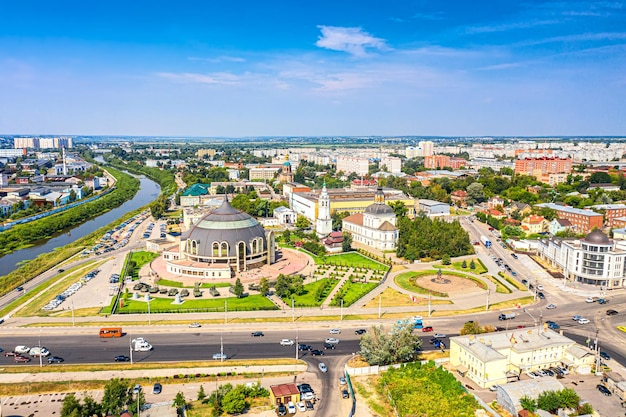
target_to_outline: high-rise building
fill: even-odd
[[[355,157],[337,156],[337,172],[342,171],[345,175],[349,174],[353,172],[359,175],[367,175],[369,172],[369,162],[368,158],[360,157]]]
[[[18,149],[19,148],[32,148],[34,149],[39,147],[39,142],[38,138],[29,137],[25,137],[19,138],[15,137],[17,138],[14,138],[14,148]]]
[[[393,174],[397,174],[401,173],[402,163],[400,158],[396,157],[388,157],[390,156],[381,158],[380,164],[380,168],[386,167],[388,172],[392,173]]]
[[[420,141],[419,143],[419,147],[421,150],[421,156],[432,156],[434,153],[434,143],[431,141]]]

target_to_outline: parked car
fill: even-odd
[[[578,323],[581,324],[586,324],[590,323],[590,320],[585,318],[582,318],[578,320]]]
[[[538,286],[537,284],[537,290],[542,291],[543,291],[544,288],[543,285],[539,284]]]
[[[322,373],[326,373],[328,370],[326,365],[324,364],[326,363],[320,363],[318,366],[318,367]]]
[[[610,390],[606,387],[603,385],[599,384],[595,387],[604,395],[607,396],[611,396],[612,394]]]
[[[592,303],[596,301],[593,297],[587,297],[585,301],[587,303]]]
[[[438,339],[445,338],[448,336],[446,334],[442,334],[438,333],[433,336],[436,338],[440,338]]]
[[[543,292],[538,292],[537,295],[539,299],[545,299],[545,296]]]
[[[142,388],[140,384],[136,384],[133,389],[133,394],[139,394],[137,393],[141,392]]]
[[[115,363],[116,362],[126,362],[130,361],[130,358],[127,356],[123,355],[119,355],[114,358]]]
[[[538,375],[531,371],[526,371],[525,374],[529,377],[533,379],[535,379],[539,376]]]
[[[613,309],[610,309],[606,311],[606,315],[612,316],[613,315],[617,315],[618,313],[619,312]]]
[[[290,401],[287,406],[287,410],[289,414],[295,414],[296,412],[296,408],[294,403]]]
[[[284,416],[287,414],[287,410],[286,406],[282,403],[280,403],[277,408],[277,414],[280,416]]]
[[[307,401],[312,401],[315,399],[315,395],[314,392],[310,391],[306,391],[308,392],[304,392],[301,396],[301,399]]]
[[[498,385],[493,385],[489,387],[489,390],[493,392],[497,391],[498,387]]]
[[[339,385],[346,385],[347,383],[346,379],[344,378],[346,377],[340,377],[339,380]]]
[[[263,337],[264,335],[265,334],[261,331],[254,331],[256,332],[252,332],[251,335],[253,337]]]
[[[327,338],[326,340],[325,338],[325,343],[334,344],[338,344],[340,342],[339,339],[335,338]]]
[[[337,328],[332,328],[334,329],[330,329],[329,333],[332,334],[341,334],[341,330]]]
[[[153,394],[161,394],[162,390],[162,385],[159,383],[155,383],[152,390]]]
[[[611,359],[610,354],[609,356],[606,352],[600,351],[599,355],[600,355],[601,358],[605,360],[609,360]]]
[[[366,330],[364,329],[358,329],[354,331],[356,335],[361,335],[366,333]]]
[[[47,359],[49,364],[57,363],[61,363],[65,361],[64,360],[62,357],[54,356],[52,356]]]
[[[313,411],[314,409],[313,403],[312,402],[307,400],[306,402],[305,400],[305,406],[307,411]]]
[[[190,323],[189,326],[191,328],[200,328],[201,326],[201,324],[197,322],[192,322],[194,323]]]
[[[579,315],[575,315],[571,318],[575,321],[577,321],[583,318],[583,317]]]
[[[345,399],[349,399],[349,393],[347,389],[343,389],[341,392],[342,394],[342,398]]]
[[[283,339],[280,341],[280,345],[283,346],[290,346],[294,345],[295,342],[293,340],[289,339]]]
[[[297,410],[300,412],[306,412],[306,408],[304,402],[300,401],[296,403]]]
[[[545,307],[548,309],[554,309],[558,307],[554,304],[552,303],[547,306]]]

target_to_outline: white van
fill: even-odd
[[[138,352],[139,351],[145,352],[147,351],[151,351],[153,347],[152,346],[152,345],[145,341],[140,341],[142,342],[136,342],[134,346],[134,351]]]
[[[50,355],[50,352],[44,347],[34,347],[30,349],[29,354],[31,356],[36,357],[41,356],[46,357]]]
[[[28,346],[20,345],[19,345],[14,348],[14,352],[20,354],[25,354],[29,353],[30,349]]]

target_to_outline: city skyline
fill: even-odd
[[[109,2],[84,9],[75,0],[57,4],[38,1],[27,4],[4,4],[0,8],[5,19],[0,36],[0,130],[7,134],[33,134],[176,136],[212,137],[283,136],[623,136],[626,125],[623,103],[626,95],[626,32],[622,28],[626,15],[625,2],[556,2],[534,1],[517,4],[448,2],[442,3],[394,1],[363,6],[363,2],[299,2],[297,8],[287,2],[179,2],[174,9],[164,2]]]

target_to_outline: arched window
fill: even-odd
[[[228,243],[224,241],[220,243],[220,256],[223,257],[227,257],[228,255],[229,250]]]
[[[213,257],[220,256],[219,249],[219,243],[217,242],[213,242],[212,245],[212,255]]]
[[[191,243],[191,249],[189,252],[193,255],[197,255],[198,253],[198,243],[196,240],[192,240]]]

